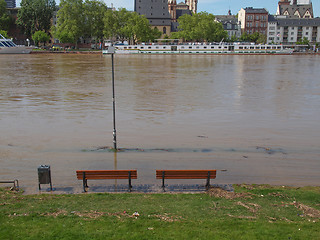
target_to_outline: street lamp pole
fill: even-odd
[[[115,110],[115,91],[114,74],[114,48],[112,45],[113,51],[111,54],[112,64],[112,94],[113,110],[113,138],[114,150],[117,151],[117,147],[116,132],[116,127]]]
[[[111,46],[108,47],[107,53],[110,54],[111,54],[112,68],[112,94],[113,112],[113,142],[114,150],[117,151],[117,147],[116,132],[116,126],[115,109],[115,89],[114,72],[114,60],[115,48],[112,43]]]

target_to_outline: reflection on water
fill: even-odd
[[[110,56],[93,55],[51,55],[14,55],[0,56],[0,127],[1,175],[14,179],[22,169],[32,172],[38,164],[49,163],[59,169],[61,179],[67,180],[71,172],[80,167],[84,169],[109,168],[141,168],[147,174],[141,178],[149,180],[154,177],[146,172],[157,167],[178,168],[206,168],[218,165],[222,168],[231,167],[240,172],[240,176],[222,176],[222,180],[237,182],[267,180],[260,176],[270,172],[280,179],[292,174],[290,167],[304,167],[303,178],[308,185],[318,182],[319,178],[312,175],[314,169],[320,170],[319,156],[320,130],[320,83],[318,75],[319,56],[227,56],[135,55],[129,56],[115,55],[115,67],[118,145],[123,148],[162,149],[221,149],[191,154],[187,151],[178,151],[165,156],[161,153],[149,152],[144,155],[151,158],[145,159],[135,153],[121,153],[117,156],[113,156],[106,152],[82,152],[81,149],[89,149],[112,145],[112,117],[111,60]],[[288,154],[281,156],[263,156],[259,152],[249,152],[257,146],[285,149]],[[252,176],[252,168],[257,169],[264,167],[259,176]],[[293,177],[289,181],[296,183],[303,180]],[[225,149],[245,149],[230,153]],[[112,163],[117,160],[119,167]],[[245,165],[247,170],[240,171]],[[195,158],[198,162],[192,165]],[[248,155],[254,154],[253,159]]]

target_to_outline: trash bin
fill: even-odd
[[[39,190],[41,190],[41,188],[40,184],[50,184],[50,188],[52,192],[51,172],[50,167],[49,165],[40,165],[38,168],[38,174],[39,186]]]

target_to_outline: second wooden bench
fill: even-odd
[[[207,190],[209,189],[210,185],[210,179],[215,179],[216,177],[216,170],[156,170],[156,179],[162,179],[162,187],[165,192],[165,179],[207,179],[206,185],[205,185]]]
[[[137,179],[137,170],[80,170],[76,171],[78,181],[79,180],[83,180],[83,188],[85,193],[88,186],[87,184],[87,180],[112,179],[128,179],[129,181],[128,186],[130,192],[132,188],[131,181],[131,179]]]

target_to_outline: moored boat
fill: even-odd
[[[20,46],[16,45],[12,40],[4,38],[0,33],[0,54],[27,54],[31,52],[32,51],[32,47]]]
[[[136,45],[115,45],[115,53],[122,54],[290,54],[294,51],[291,49],[284,49],[282,45],[271,45],[249,44],[243,44],[214,43],[210,44],[172,44],[168,45],[154,44],[148,45],[144,44]],[[102,54],[107,54],[109,50],[104,49]]]

